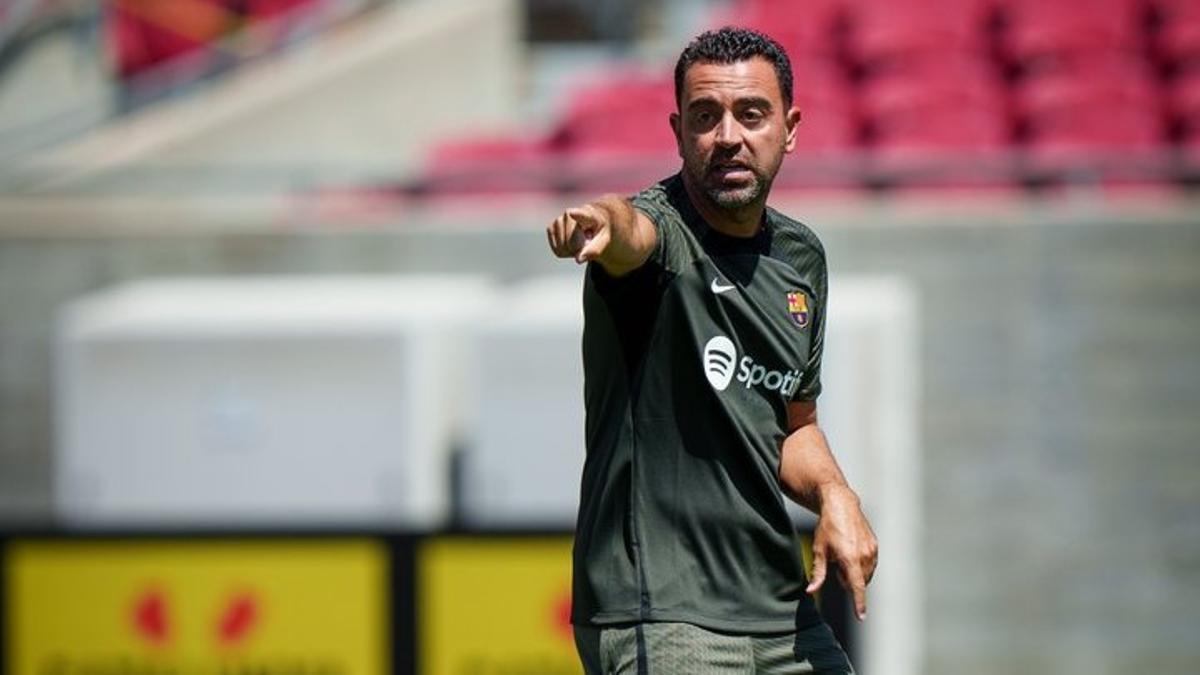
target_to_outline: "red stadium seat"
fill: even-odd
[[[886,66],[889,62],[926,59],[941,60],[953,53],[987,53],[986,29],[989,7],[985,0],[854,0],[849,11],[848,47],[852,59],[869,71]]]
[[[548,143],[541,139],[527,139],[512,137],[476,137],[456,140],[437,145],[431,153],[417,185],[424,194],[481,195],[511,193],[549,193],[564,188],[559,182],[562,177],[560,157]]]
[[[563,154],[563,181],[585,191],[631,191],[663,177],[678,165],[677,148],[668,117],[676,109],[672,76],[665,74],[614,72],[606,75],[603,80],[580,89],[572,95],[570,107],[552,137],[553,143]]]
[[[1119,51],[1098,51],[1064,54],[1057,58],[1050,58],[1027,64],[1018,78],[1017,85],[1045,77],[1059,77],[1083,79],[1101,79],[1123,81],[1130,78],[1139,79],[1154,79],[1157,75],[1150,61],[1141,54]]]
[[[1163,94],[1155,71],[1142,56],[1117,50],[1071,53],[1029,64],[1017,88],[1016,109],[1029,141],[1025,149],[1026,166],[1036,181],[1079,180],[1102,185],[1106,188],[1159,185],[1166,175],[1160,170],[1166,151],[1167,127],[1162,105]]]
[[[879,180],[894,187],[916,185],[946,187],[978,187],[1007,186],[1012,183],[1008,160],[1012,139],[1012,126],[1005,88],[995,74],[982,62],[945,61],[938,77],[894,76],[874,79],[866,83],[861,103],[864,117],[872,133],[871,164]]]
[[[669,115],[676,109],[672,77],[634,73],[612,73],[602,81],[579,90],[572,95],[569,109],[554,136],[554,142],[563,150],[576,153],[674,152],[675,144],[669,125]]]
[[[1042,107],[1042,101],[1051,104],[1059,100],[1100,101],[1139,101],[1144,102],[1157,100],[1158,86],[1156,76],[1147,62],[1119,53],[1097,53],[1088,61],[1079,63],[1071,70],[1034,72],[1022,79],[1018,87],[1019,100],[1025,109]]]
[[[1109,71],[1104,76],[1082,77],[1064,74],[1043,76],[1026,82],[1019,93],[1019,108],[1029,136],[1029,158],[1035,168],[1057,170],[1083,166],[1096,161],[1152,155],[1165,150],[1166,126],[1157,83],[1142,71]]]
[[[1159,23],[1155,44],[1158,55],[1166,64],[1177,69],[1195,68],[1200,66],[1200,0],[1155,0],[1154,5],[1158,13]]]
[[[794,84],[794,103],[801,111],[802,119],[797,138],[797,156],[810,158],[844,154],[854,149],[858,142],[860,122],[855,102],[853,89],[834,61],[826,59],[802,58],[793,60]]]
[[[222,48],[219,42],[241,28],[243,21],[256,22],[275,19],[301,11],[307,6],[315,4],[315,0],[139,0],[118,0],[105,3],[108,41],[117,70],[124,78],[180,56],[213,53]]]
[[[1170,97],[1171,116],[1179,130],[1181,147],[1187,157],[1194,163],[1200,164],[1200,70],[1187,73],[1175,81]]]
[[[217,41],[238,25],[238,16],[221,0],[191,0],[171,2],[162,2],[158,0],[122,0],[106,4],[106,28],[114,57],[116,69],[121,77],[128,77],[179,56],[213,50]]]
[[[144,70],[155,63],[158,56],[143,35],[143,31],[138,19],[118,6],[109,6],[104,22],[109,63],[112,63],[119,77],[126,78]]]
[[[821,157],[840,156],[852,151],[857,147],[859,136],[859,128],[856,117],[847,110],[837,110],[829,108],[816,108],[802,114],[801,125],[797,133],[795,153],[809,159]]]
[[[1171,111],[1174,118],[1188,127],[1194,127],[1194,132],[1200,132],[1200,71],[1186,74],[1178,79],[1173,85],[1170,98]]]
[[[899,159],[949,154],[966,155],[992,154],[1007,148],[1011,141],[1010,117],[1002,89],[996,84],[984,84],[984,79],[933,82],[892,78],[872,84],[864,94],[864,113],[873,132],[876,155]]]
[[[247,0],[245,6],[248,19],[252,20],[274,19],[298,11],[305,6],[314,4],[317,0]]]
[[[961,59],[946,59],[939,63],[929,62],[917,73],[898,72],[886,77],[872,78],[863,84],[861,107],[865,117],[873,123],[885,122],[889,117],[923,111],[964,108],[993,110],[1008,115],[1007,89],[990,64],[983,60]]]
[[[1007,28],[1004,43],[1007,55],[1013,63],[1027,67],[1037,67],[1039,61],[1051,61],[1084,58],[1095,52],[1135,52],[1141,50],[1145,44],[1144,21],[1144,6],[1140,0],[1091,0],[1084,6],[1067,0],[1007,0]]]
[[[1043,113],[1064,110],[1075,111],[1090,107],[1102,108],[1110,105],[1123,106],[1127,104],[1159,109],[1159,85],[1146,64],[1124,59],[1096,60],[1092,69],[1084,71],[1065,71],[1044,73],[1026,78],[1020,85],[1017,98],[1019,111],[1023,116],[1036,118]]]
[[[810,105],[830,105],[841,107],[852,103],[854,96],[854,86],[835,59],[822,57],[802,56],[791,59],[793,74],[793,92],[795,101]]]
[[[762,31],[780,42],[793,58],[809,55],[832,55],[837,49],[837,30],[842,10],[847,0],[807,0],[803,3],[792,0],[742,0],[733,4],[727,12],[716,17],[715,25],[729,24],[748,27]]]

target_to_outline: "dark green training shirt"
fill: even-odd
[[[778,475],[789,400],[812,400],[818,395],[827,281],[823,247],[809,228],[768,208],[761,231],[752,238],[729,237],[709,228],[688,199],[678,174],[637,195],[632,203],[655,223],[659,242],[646,265],[616,280],[590,264],[584,288],[585,331],[583,339],[587,447],[574,552],[574,623],[596,625],[642,621],[681,621],[717,630],[750,633],[784,632],[820,621],[805,587],[799,544],[782,496]]]

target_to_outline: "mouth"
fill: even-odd
[[[715,162],[710,169],[710,174],[724,182],[747,182],[753,179],[754,175],[749,166],[744,163],[736,161]]]

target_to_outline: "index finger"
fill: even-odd
[[[590,204],[586,204],[578,207],[567,208],[566,215],[578,222],[589,224],[594,224],[598,222],[599,218],[594,207]]]
[[[862,571],[857,564],[850,564],[844,571],[854,603],[856,618],[860,621],[866,620],[867,610],[866,584],[863,577]]]

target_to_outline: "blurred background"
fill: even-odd
[[[666,116],[674,106],[671,71],[679,51],[698,31],[730,23],[765,29],[790,51],[804,125],[771,195],[774,206],[812,226],[825,241],[833,280],[822,420],[881,537],[881,565],[866,626],[846,626],[837,599],[821,603],[851,644],[863,675],[1200,673],[1200,134],[1200,0],[0,0],[0,538],[4,542],[0,649],[7,672],[578,673],[568,628],[570,539],[582,456],[580,269],[549,256],[542,228],[566,207],[608,191],[631,193],[678,169]]]

